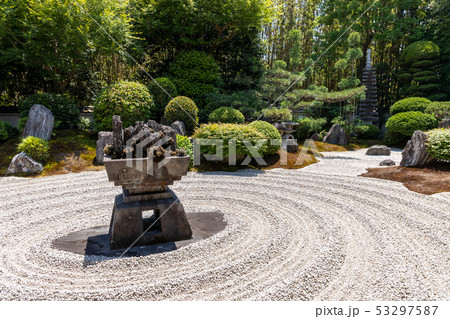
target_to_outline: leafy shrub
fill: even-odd
[[[166,107],[164,115],[168,122],[172,123],[176,121],[183,121],[185,125],[186,132],[191,135],[198,122],[198,109],[194,101],[187,97],[183,96],[178,96],[171,100]]]
[[[146,120],[155,116],[155,108],[153,100],[147,88],[142,84],[134,82],[120,81],[103,89],[103,90],[97,98],[94,104],[94,118],[96,129],[99,131],[108,131],[112,130],[112,116],[117,115],[121,116],[124,128],[133,125],[134,125],[136,121],[141,121]]]
[[[260,141],[265,142],[259,150],[261,156],[267,152],[266,136],[255,128],[251,126],[243,124],[215,124],[203,124],[198,127],[193,135],[194,139],[217,139],[222,141],[221,147],[222,147],[224,156],[229,156],[229,142],[234,139],[236,143],[236,154],[241,155],[252,155],[245,145],[243,141],[249,141],[252,145],[256,145]],[[201,154],[216,154],[216,145],[201,145]]]
[[[354,132],[356,133],[358,137],[366,139],[374,139],[380,136],[381,132],[378,126],[371,124],[361,124],[363,125],[358,125],[353,128]]]
[[[77,125],[80,113],[78,107],[73,100],[66,96],[54,94],[46,93],[41,93],[29,96],[23,99],[19,103],[19,114],[20,118],[28,117],[29,112],[32,106],[36,104],[40,104],[44,106],[50,110],[53,114],[56,123],[59,120],[60,124],[59,128],[67,129],[68,128],[72,128]]]
[[[193,161],[194,156],[193,151],[193,145],[188,137],[182,135],[178,135],[178,133],[176,137],[177,139],[177,147],[180,149],[184,149],[187,154],[191,157],[191,164]]]
[[[388,130],[385,137],[385,141],[386,145],[393,146],[398,146],[403,147],[409,139],[410,138],[402,134],[389,131]]]
[[[11,138],[19,133],[18,129],[12,126],[8,123],[0,120],[0,141],[4,141]]]
[[[243,114],[239,111],[231,107],[220,107],[212,112],[209,116],[209,121],[213,123],[221,122],[222,123],[234,123],[241,124],[245,122],[245,118]]]
[[[432,114],[435,116],[438,121],[440,121],[444,118],[450,116],[450,102],[433,102],[425,109],[425,113]]]
[[[22,118],[23,117],[19,118],[18,124],[18,128],[19,132],[23,132],[24,129],[28,120],[28,117],[24,117]]]
[[[273,123],[279,121],[291,121],[292,119],[292,114],[290,110],[286,108],[276,109],[278,108],[268,108],[270,109],[266,109],[262,110],[263,115],[271,122]]]
[[[88,119],[80,116],[79,121],[77,125],[77,129],[81,131],[89,131],[93,130],[94,126],[92,122]]]
[[[18,152],[24,152],[35,160],[39,162],[44,163],[50,156],[50,149],[48,141],[32,136],[28,136],[28,137],[22,140],[18,147]]]
[[[437,126],[437,122],[436,118],[432,115],[419,112],[403,112],[394,115],[387,120],[386,127],[391,132],[402,134],[408,137],[412,135],[414,131],[419,130],[426,131],[434,128]]]
[[[324,126],[327,122],[327,118],[316,118],[318,119],[310,118],[306,117],[298,120],[299,125],[297,128],[296,132],[296,136],[298,140],[303,140],[309,138],[313,133],[317,133],[321,132]]]
[[[412,43],[405,48],[402,52],[400,59],[401,63],[410,64],[416,61],[421,60],[427,60],[434,59],[439,57],[439,47],[434,43],[430,41],[418,41]],[[419,67],[418,65],[413,67]]]
[[[202,107],[205,105],[205,95],[215,91],[221,84],[221,78],[219,66],[213,57],[206,53],[198,51],[185,51],[177,55],[169,67],[169,72],[179,94],[191,98]]]
[[[438,129],[432,130],[427,132],[428,137],[427,142],[427,150],[430,155],[436,159],[446,161],[450,161],[450,129],[440,128],[442,129]]]
[[[430,93],[439,92],[439,85],[437,84],[427,84],[417,87],[417,89],[418,91],[430,94]]]
[[[158,121],[164,114],[165,108],[172,98],[177,96],[178,94],[177,90],[173,82],[168,79],[169,78],[161,77],[155,79],[150,83],[148,88],[150,93],[154,100],[155,106],[155,119]]]
[[[438,80],[437,76],[433,75],[429,76],[415,77],[414,80],[420,83],[432,83],[437,81]]]
[[[409,97],[411,98],[406,98],[398,101],[393,104],[390,109],[391,114],[395,114],[403,112],[416,111],[422,112],[425,111],[426,107],[431,103],[431,101],[425,98],[413,97]]]
[[[261,121],[259,120],[253,122],[248,125],[252,127],[253,127],[258,131],[264,134],[264,135],[267,140],[267,147],[266,154],[276,154],[280,148],[281,146],[281,136],[277,129],[276,130],[275,126],[265,121]]]

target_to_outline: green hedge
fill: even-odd
[[[266,154],[276,154],[280,148],[282,140],[281,141],[281,136],[277,129],[271,124],[267,122],[258,120],[251,123],[249,125],[265,135],[264,136],[267,140],[267,149]]]
[[[359,137],[365,139],[375,139],[379,137],[381,133],[381,132],[378,126],[371,124],[361,124],[363,125],[358,125],[353,128],[353,130],[357,135]]]
[[[430,94],[431,93],[435,92],[439,92],[439,85],[437,84],[425,84],[427,85],[422,85],[418,87],[417,88],[418,91]]]
[[[423,112],[426,108],[431,102],[431,101],[425,98],[412,97],[410,98],[406,98],[398,101],[393,104],[390,109],[391,114],[395,114],[403,112],[416,111]]]
[[[433,75],[429,76],[415,77],[414,80],[420,83],[432,83],[437,81],[438,80],[437,76]]]
[[[169,72],[172,80],[176,86],[179,94],[191,98],[202,107],[204,106],[207,93],[215,92],[222,82],[219,66],[212,55],[198,51],[185,51],[177,55],[169,67]]]
[[[416,61],[423,60],[431,60],[436,58],[440,55],[439,51],[439,47],[434,43],[430,41],[418,41],[412,43],[405,48],[402,52],[400,59],[401,63],[410,64]]]
[[[245,118],[243,114],[239,111],[231,107],[220,107],[212,112],[209,116],[209,121],[213,123],[232,123],[241,124],[245,122]]]
[[[0,141],[4,141],[9,139],[13,137],[19,133],[18,129],[12,126],[8,123],[0,120]]]
[[[55,122],[55,128],[60,128],[64,129],[73,128],[78,124],[80,113],[78,107],[73,100],[66,96],[47,93],[41,93],[37,94],[31,95],[19,101],[19,116],[22,118],[28,117],[31,107],[36,104],[42,105],[49,109],[53,114]]]
[[[94,105],[94,118],[97,131],[112,131],[112,116],[117,115],[121,116],[124,128],[135,124],[136,121],[144,121],[155,117],[155,106],[152,98],[146,86],[136,82],[121,81],[106,87],[97,98]]]
[[[421,72],[417,72],[412,75],[416,78],[428,76],[432,76],[435,75],[435,72],[431,71],[419,71]]]
[[[32,136],[28,136],[27,138],[23,139],[21,143],[18,146],[18,152],[24,152],[38,162],[45,163],[50,156],[50,149],[48,141]]]
[[[298,120],[299,125],[296,130],[296,136],[298,140],[304,140],[310,137],[313,133],[317,133],[321,132],[327,122],[327,118],[316,118],[318,119],[310,118],[306,117]]]
[[[181,135],[176,134],[177,142],[177,148],[182,149],[184,149],[187,155],[188,154],[191,158],[191,163],[193,163],[194,156],[193,151],[193,145],[188,137]]]
[[[428,137],[427,142],[427,150],[430,155],[436,159],[446,161],[450,161],[450,129],[440,128],[442,129],[438,129],[432,130],[427,132]]]
[[[394,115],[387,120],[386,127],[390,132],[401,134],[405,136],[411,136],[415,130],[419,130],[426,131],[437,127],[437,120],[433,115],[420,112],[403,112]]]
[[[193,136],[196,139],[216,139],[221,141],[221,147],[222,147],[224,156],[229,157],[229,142],[234,139],[236,143],[236,154],[241,155],[252,155],[246,146],[245,147],[244,141],[248,141],[255,145],[259,142],[263,142],[264,143],[259,150],[259,155],[262,156],[267,153],[266,136],[255,128],[251,126],[243,124],[203,124],[197,128]],[[212,145],[201,145],[201,154],[216,154],[216,146]]]
[[[164,115],[168,122],[172,123],[176,121],[180,121],[184,122],[187,134],[192,134],[192,133],[198,122],[198,109],[194,101],[187,97],[183,96],[179,96],[171,100],[166,107]]]
[[[425,113],[432,114],[435,116],[438,121],[440,121],[444,118],[450,116],[450,102],[433,102],[425,109]]]
[[[149,85],[148,88],[150,93],[153,98],[155,106],[155,118],[158,123],[160,119],[164,114],[165,108],[172,98],[178,96],[178,93],[176,87],[170,79],[163,77],[154,79]]]

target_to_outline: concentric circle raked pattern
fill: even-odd
[[[301,170],[241,171],[234,173],[192,173],[172,186],[188,212],[205,212],[215,210],[223,212],[228,224],[225,230],[209,238],[168,253],[120,259],[80,255],[51,248],[52,241],[73,232],[109,223],[114,198],[121,190],[107,181],[105,172],[90,172],[34,179],[8,177],[0,179],[0,299],[31,300],[246,300],[436,300],[450,299],[450,257],[448,250],[450,243],[450,201],[447,195],[426,196],[409,191],[399,183],[356,176],[366,167],[376,165],[373,159],[365,159],[362,151],[328,155],[322,163]],[[377,157],[377,163],[385,158]]]

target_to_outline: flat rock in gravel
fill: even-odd
[[[388,160],[382,160],[384,161],[380,162],[379,166],[394,166],[396,165],[394,161],[390,159],[386,159]]]
[[[41,173],[43,170],[43,165],[39,163],[23,152],[20,153],[16,155],[15,155],[10,164],[8,168],[6,173],[7,175],[11,174],[22,173]]]
[[[410,167],[424,165],[433,161],[434,159],[428,154],[426,145],[427,139],[427,134],[417,129],[413,134],[411,138],[407,143],[405,147],[402,152],[402,160],[399,166]]]
[[[28,118],[24,129],[22,137],[25,138],[29,136],[32,136],[46,140],[50,140],[52,131],[54,126],[54,117],[52,113],[49,109],[42,105],[37,104],[32,106],[29,112]]]
[[[96,159],[98,163],[102,164],[104,160],[104,150],[105,146],[109,145],[113,145],[112,144],[113,139],[112,132],[102,131],[98,133],[98,138],[96,146]]]
[[[385,155],[389,156],[391,153],[391,152],[390,148],[384,145],[373,145],[366,151],[366,155]]]
[[[337,124],[334,124],[323,140],[324,144],[325,143],[340,145],[348,145],[349,141],[347,134],[341,126]]]

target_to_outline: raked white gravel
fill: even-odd
[[[76,231],[109,223],[114,198],[121,190],[107,181],[105,172],[89,172],[34,179],[7,177],[0,178],[0,299],[7,300],[261,300],[450,300],[450,197],[448,193],[429,196],[411,192],[400,183],[358,176],[368,167],[376,167],[381,160],[391,158],[399,163],[400,153],[396,149],[391,156],[364,156],[365,150],[341,153],[327,153],[320,163],[298,170],[242,171],[235,173],[191,173],[173,187],[188,211],[210,211],[216,209],[224,212],[228,225],[225,230],[209,238],[172,252],[148,256],[119,259],[105,259],[80,255],[53,249],[50,243],[55,239]]]

